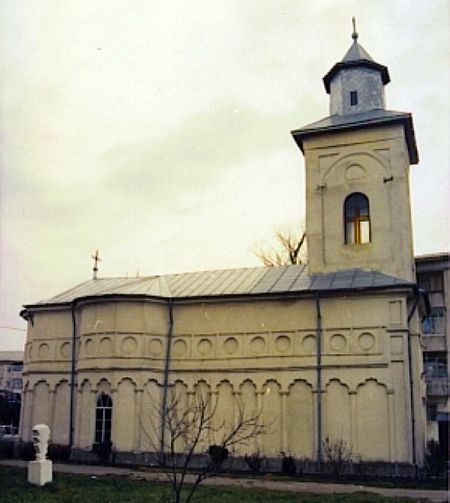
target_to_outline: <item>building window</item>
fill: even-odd
[[[95,435],[95,443],[109,443],[111,440],[112,410],[112,402],[111,398],[107,395],[102,393],[97,399],[96,410]]]
[[[424,334],[445,334],[446,327],[445,318],[445,307],[432,307],[430,315],[426,317],[422,320],[422,330]]]
[[[448,374],[447,369],[447,358],[445,353],[429,353],[424,355],[424,370],[426,378],[430,379],[431,378],[447,377]]]
[[[351,91],[350,94],[350,105],[353,106],[358,104],[358,95],[357,91]]]
[[[23,365],[21,364],[13,364],[8,367],[8,372],[22,372],[23,370]]]
[[[437,417],[437,404],[433,403],[429,403],[426,405],[427,419],[429,421],[435,421]]]
[[[418,273],[417,277],[419,285],[423,289],[428,292],[443,292],[443,277],[442,273]]]
[[[370,232],[370,223],[369,202],[367,197],[361,193],[351,193],[346,199],[344,205],[345,233],[345,244],[360,244],[369,243],[371,239]]]
[[[18,378],[13,378],[11,381],[11,389],[22,389],[22,379]]]

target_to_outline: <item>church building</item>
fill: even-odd
[[[110,441],[118,459],[140,462],[157,449],[161,428],[152,428],[152,412],[164,401],[169,388],[188,398],[199,390],[217,398],[217,417],[231,419],[236,412],[236,397],[248,410],[257,410],[270,429],[247,446],[239,446],[236,456],[258,451],[268,459],[280,459],[282,453],[320,461],[324,439],[343,440],[351,449],[353,460],[423,465],[425,430],[418,295],[413,254],[409,181],[409,165],[419,163],[411,114],[385,109],[384,86],[390,82],[388,68],[374,61],[359,43],[354,31],[352,45],[344,57],[322,79],[330,100],[329,117],[291,132],[306,162],[306,232],[308,244],[308,265],[289,265],[130,278],[94,278],[48,300],[26,305],[21,315],[28,321],[20,437],[29,442],[32,424],[44,423],[50,426],[53,444],[70,445],[74,458],[88,456],[96,444]]]

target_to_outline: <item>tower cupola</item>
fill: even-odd
[[[306,234],[308,238],[308,268],[311,273],[318,274],[349,270],[356,268],[376,271],[409,281],[415,281],[414,268],[411,215],[409,192],[409,166],[419,162],[411,114],[385,109],[384,86],[390,81],[387,67],[375,62],[358,42],[358,37],[354,24],[352,45],[341,62],[334,65],[324,78],[325,87],[330,96],[331,115],[293,131],[292,135],[305,157],[306,213]]]
[[[353,43],[341,62],[335,64],[323,79],[326,91],[330,96],[330,115],[347,115],[385,108],[384,86],[389,83],[390,79],[387,67],[374,61],[364,48],[359,44],[354,19],[353,20],[353,31],[352,35]]]

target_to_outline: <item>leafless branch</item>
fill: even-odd
[[[306,232],[295,233],[290,230],[278,230],[275,232],[276,246],[266,245],[260,243],[256,245],[253,253],[259,258],[264,265],[270,267],[290,264],[297,265],[306,263],[306,253],[305,249],[306,241]]]
[[[218,399],[212,394],[208,392],[203,392],[197,387],[194,393],[184,400],[176,394],[173,388],[169,394],[165,411],[155,410],[155,417],[164,417],[164,427],[166,431],[164,448],[165,454],[165,462],[164,469],[172,488],[173,500],[177,503],[181,502],[182,492],[188,474],[194,475],[194,479],[184,501],[189,502],[201,482],[219,471],[228,455],[229,451],[239,446],[244,446],[252,439],[266,433],[266,429],[260,419],[261,413],[250,415],[245,413],[245,408],[239,400],[235,400],[236,414],[229,420],[217,421]],[[194,464],[193,460],[195,455],[199,455]],[[210,445],[211,439],[214,439],[214,444]]]

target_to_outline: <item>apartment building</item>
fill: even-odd
[[[450,345],[450,330],[448,322],[448,314],[450,306],[450,253],[439,253],[415,257],[418,285],[427,292],[430,303],[430,312],[422,321],[423,340],[424,368],[427,390],[427,435],[429,439],[439,440],[442,446],[448,445],[448,426],[450,415],[449,390],[450,362],[448,356]]]

